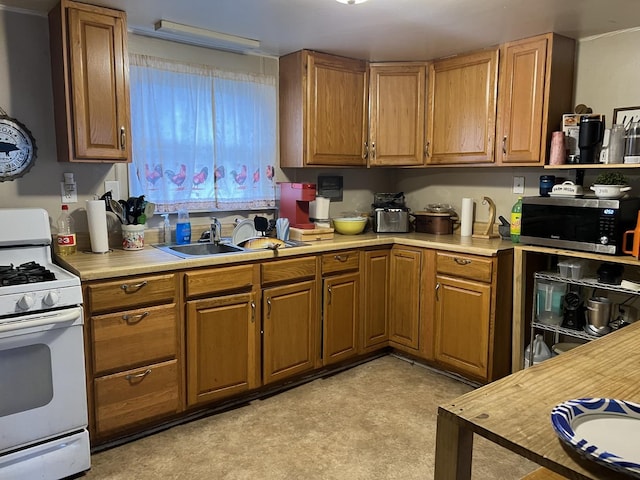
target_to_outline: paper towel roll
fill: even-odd
[[[472,198],[462,198],[461,217],[461,224],[460,231],[461,236],[471,236],[473,228],[473,210],[474,204]]]
[[[99,253],[104,253],[109,251],[107,224],[106,209],[104,200],[87,200],[87,209],[88,226],[92,252]]]

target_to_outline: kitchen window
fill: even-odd
[[[130,57],[130,86],[133,160],[129,167],[130,194],[134,196],[145,195],[146,200],[155,203],[157,212],[174,212],[183,208],[193,211],[272,209],[275,205],[275,189],[274,168],[276,157],[276,80],[274,76],[225,72],[208,66],[187,64],[133,53]]]

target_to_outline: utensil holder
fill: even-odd
[[[134,225],[136,224],[122,224],[122,244],[123,250],[133,251],[136,250],[140,250],[144,248],[144,232],[145,224]]]

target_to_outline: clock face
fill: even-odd
[[[0,181],[13,180],[21,176],[29,170],[35,159],[36,148],[35,141],[30,132],[26,127],[19,122],[8,117],[0,117]]]

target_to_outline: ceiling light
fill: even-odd
[[[351,5],[363,3],[368,0],[335,0],[338,1],[340,3]]]
[[[165,20],[161,20],[156,22],[154,27],[156,36],[168,40],[204,47],[245,53],[260,48],[260,42],[256,40],[197,27],[177,23]]]

